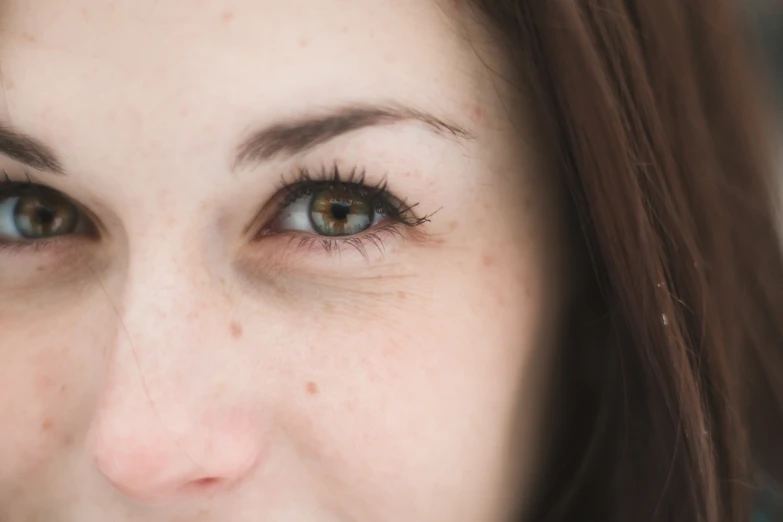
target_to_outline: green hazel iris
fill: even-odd
[[[369,228],[373,223],[375,212],[371,203],[365,198],[349,194],[339,190],[324,190],[314,194],[310,202],[309,217],[315,231],[319,234],[325,236],[348,236],[357,234]]]
[[[64,197],[52,191],[41,189],[30,193],[19,196],[13,211],[14,224],[19,234],[26,239],[44,239],[57,236],[70,234],[74,232],[78,223],[79,212],[77,208]]]

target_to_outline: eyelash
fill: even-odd
[[[367,246],[373,246],[383,253],[385,248],[384,235],[403,237],[403,229],[413,229],[431,221],[433,213],[418,217],[414,211],[418,203],[410,205],[390,192],[385,178],[375,185],[366,184],[364,169],[353,168],[346,175],[336,164],[330,167],[323,166],[316,172],[303,167],[293,173],[293,180],[284,175],[278,187],[273,220],[262,229],[258,236],[279,235],[290,234],[290,239],[302,248],[317,246],[329,254],[341,252],[342,247],[348,246],[357,250],[363,257],[367,258]],[[375,211],[381,213],[385,219],[381,224],[373,226],[364,231],[352,236],[333,237],[316,235],[305,235],[288,231],[276,232],[269,228],[286,208],[301,198],[315,194],[324,190],[340,190],[351,196],[366,199]]]
[[[255,236],[259,239],[272,236],[287,236],[301,248],[320,247],[328,254],[340,253],[343,246],[350,246],[367,258],[367,245],[375,247],[383,253],[385,247],[384,236],[403,237],[404,229],[413,229],[431,221],[432,214],[417,217],[414,211],[418,203],[410,205],[390,192],[385,178],[375,185],[366,184],[364,169],[354,168],[345,175],[336,164],[330,168],[325,165],[315,172],[303,167],[294,172],[291,180],[284,175],[271,202],[274,208],[268,221]],[[375,211],[381,213],[384,219],[381,223],[372,226],[366,230],[351,236],[335,236],[309,235],[300,231],[274,231],[272,226],[289,206],[301,198],[315,194],[324,190],[339,190],[350,196],[365,199]],[[26,179],[22,181],[13,180],[4,170],[0,175],[0,203],[7,198],[22,195],[40,188],[47,189],[46,185],[35,182],[29,174],[25,174]],[[43,250],[63,241],[67,235],[24,242],[0,241],[0,250],[11,249],[13,253],[28,249]],[[261,213],[268,216],[269,202]],[[75,202],[70,201],[80,212],[85,213]]]

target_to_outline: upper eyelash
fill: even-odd
[[[6,192],[12,189],[17,190],[33,191],[47,188],[49,188],[36,182],[33,179],[29,174],[25,172],[25,180],[15,180],[3,169],[0,173],[0,197]]]
[[[284,194],[280,205],[279,212],[283,210],[300,198],[327,189],[340,189],[352,195],[363,197],[372,203],[373,208],[387,216],[398,221],[407,226],[414,227],[430,221],[432,214],[418,217],[413,211],[418,204],[409,205],[402,199],[395,197],[388,189],[385,177],[376,185],[370,185],[365,182],[365,169],[352,168],[347,174],[344,174],[336,164],[331,167],[324,166],[315,174],[306,168],[301,168],[296,171],[294,180],[288,182],[284,177],[279,190]]]

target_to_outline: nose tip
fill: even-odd
[[[193,496],[209,496],[233,488],[245,479],[260,460],[256,445],[248,440],[243,441],[236,437],[218,435],[199,438],[189,437],[177,442],[171,438],[140,436],[119,437],[103,432],[90,437],[90,451],[99,472],[118,490],[135,501],[142,503],[166,503]]]

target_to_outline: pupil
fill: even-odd
[[[331,212],[334,219],[339,220],[345,220],[348,216],[350,212],[350,206],[340,202],[333,202],[331,205]]]
[[[37,220],[44,225],[51,225],[55,220],[55,216],[54,212],[50,209],[42,206],[38,206],[35,211]]]

